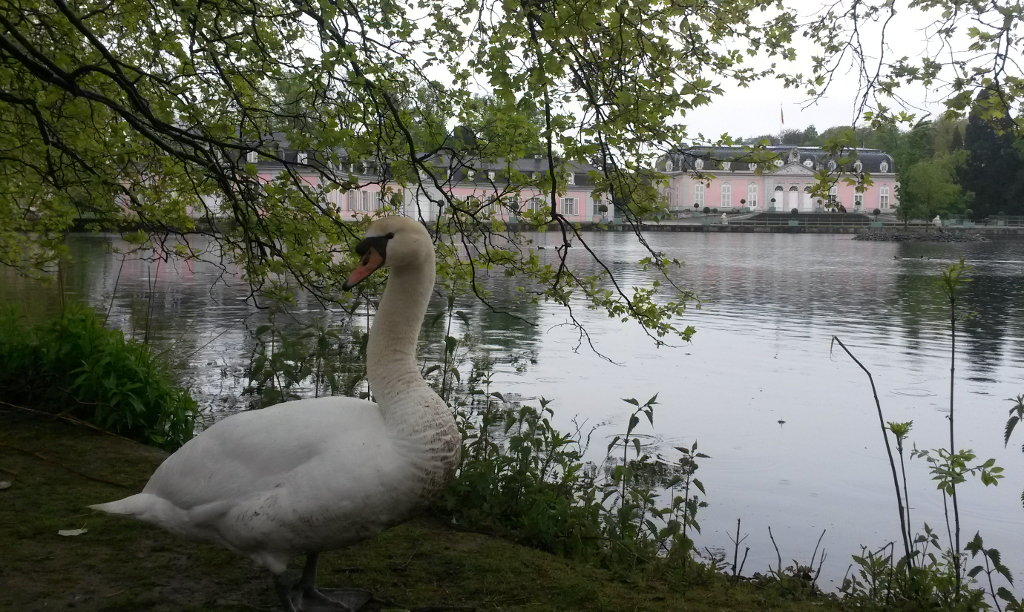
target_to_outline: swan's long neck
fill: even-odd
[[[445,486],[453,476],[459,461],[461,438],[450,409],[422,378],[416,358],[417,340],[435,278],[433,252],[421,263],[392,269],[371,330],[367,350],[367,376],[371,391],[383,415],[390,437],[409,460],[408,467],[425,492],[433,494]]]
[[[371,391],[389,422],[400,415],[391,413],[402,410],[405,397],[411,392],[432,391],[421,376],[416,357],[416,347],[423,317],[426,311],[435,277],[433,257],[417,265],[409,265],[391,269],[388,282],[377,311],[370,333],[367,349],[367,376]]]

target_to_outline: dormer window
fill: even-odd
[[[249,151],[247,154],[247,161],[250,163],[258,163],[259,155],[257,151]]]
[[[856,172],[860,172],[863,170],[863,166],[862,162],[859,160],[857,161],[856,161],[854,165],[854,169]]]
[[[699,171],[703,170],[704,166],[704,160],[702,159],[696,159],[694,162],[694,166],[695,170]]]
[[[665,171],[667,172],[671,172],[674,170],[674,166],[672,161],[668,159],[665,163]]]
[[[297,153],[297,163],[303,165],[307,164],[307,154],[305,151],[301,151]]]
[[[487,170],[487,176],[490,181],[493,181],[495,178],[495,173],[493,170],[489,170],[488,172]]]
[[[831,159],[828,163],[828,170],[831,172],[836,170],[837,165],[835,161]]]
[[[777,160],[774,160],[774,165],[777,167],[782,167],[784,164],[783,160],[779,159],[775,159]]]
[[[808,159],[803,162],[804,166],[812,170],[814,166],[814,162],[812,160]]]
[[[475,176],[475,170],[467,170],[466,175],[467,180],[469,181],[473,181]]]
[[[723,170],[730,170],[731,166],[731,162],[729,161],[723,161],[721,164]]]
[[[883,161],[880,165],[880,172],[884,173],[888,172],[889,167],[887,162]]]
[[[566,184],[569,185],[575,185],[575,177],[574,173],[570,172],[566,174]]]

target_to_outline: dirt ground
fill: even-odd
[[[86,506],[116,499],[139,491],[166,454],[158,450],[49,417],[28,416],[0,409],[0,481],[11,485],[0,490],[0,611],[27,612],[58,610],[92,611],[229,612],[279,609],[268,574],[248,561],[216,546],[190,543],[151,526],[94,512]],[[378,599],[363,610],[502,610],[517,611],[560,610],[600,611],[649,610],[829,610],[831,602],[801,603],[771,601],[746,584],[723,589],[720,584],[697,588],[656,581],[625,581],[599,569],[569,561],[493,537],[457,530],[427,517],[400,526],[352,548],[321,555],[319,582],[326,587],[352,587],[372,590]],[[77,535],[59,535],[60,530],[87,530]],[[302,559],[294,559],[291,568],[299,569]]]

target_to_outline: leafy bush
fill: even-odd
[[[114,433],[170,450],[179,447],[192,437],[195,421],[199,414],[197,404],[188,391],[177,386],[162,364],[152,355],[147,346],[125,339],[120,331],[105,328],[100,317],[89,308],[69,307],[56,319],[33,328],[26,327],[18,313],[12,309],[0,313],[0,396],[85,420]]]
[[[581,461],[588,443],[579,431],[565,435],[550,424],[553,413],[547,400],[541,399],[539,407],[508,405],[498,393],[478,394],[460,410],[460,428],[463,433],[463,459],[459,474],[440,502],[440,511],[453,521],[468,528],[485,530],[512,538],[530,546],[625,573],[650,566],[660,559],[659,568],[702,569],[690,561],[694,546],[686,530],[700,530],[695,517],[698,508],[707,506],[696,494],[696,488],[703,492],[703,485],[693,477],[697,457],[707,457],[693,448],[678,448],[683,456],[676,465],[644,453],[634,431],[642,414],[653,422],[654,397],[645,404],[626,399],[635,408],[625,435],[615,436],[608,449],[620,448],[623,463],[611,466],[602,479],[595,465]],[[670,490],[672,501],[668,507],[658,506],[658,492]]]

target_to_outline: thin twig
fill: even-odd
[[[770,525],[768,528],[771,541],[776,551],[778,559],[778,569],[777,574],[781,576],[782,570],[782,566],[781,555],[778,548],[771,531]]]
[[[897,472],[887,433],[886,427],[877,392],[871,373],[836,336],[832,336],[832,345],[838,343],[843,349],[868,376],[875,402],[885,445],[890,465],[896,493],[901,526],[901,535],[903,540],[908,567],[913,565],[910,547],[910,540],[908,534],[908,527],[906,523],[905,511],[899,484]]]
[[[0,447],[4,447],[12,449],[53,464],[75,474],[94,481],[122,488],[128,488],[128,486],[123,484],[96,477],[80,472],[61,463],[38,454],[9,444],[0,443]]]
[[[1,404],[14,408],[46,416],[62,419],[75,424],[84,426],[105,434],[123,439],[127,441],[134,442],[133,440],[101,428],[88,422],[66,414],[52,413],[29,408],[13,404],[0,400]]]

